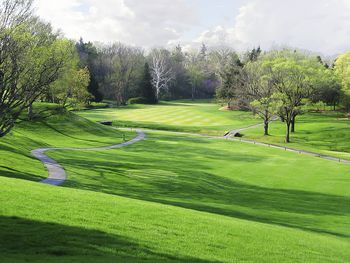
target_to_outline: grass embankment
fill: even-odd
[[[216,135],[222,135],[231,130],[247,126],[261,121],[254,117],[251,112],[237,111],[219,111],[220,106],[216,103],[200,102],[177,101],[175,102],[163,102],[157,105],[131,105],[124,107],[105,109],[101,109],[82,111],[78,113],[81,116],[86,117],[93,121],[104,120],[113,121],[113,124],[118,127],[140,127],[152,129],[187,132],[191,132],[203,134]]]
[[[17,179],[1,178],[0,236],[0,253],[2,262],[142,262],[146,261],[153,262],[347,262],[350,258],[348,241],[341,237],[279,226],[274,224],[266,224],[224,216],[212,213],[207,213],[110,195],[66,188],[57,188]]]
[[[29,150],[39,147],[52,146],[86,147],[113,144],[121,141],[121,133],[68,113],[35,122],[24,122],[18,125],[10,136],[1,139],[0,200],[0,254],[1,262],[43,261],[48,262],[141,262],[147,260],[151,262],[346,262],[350,260],[350,213],[349,208],[350,166],[278,150],[241,143],[170,134],[166,132],[148,133],[146,140],[124,148],[97,152],[77,151],[52,151],[47,153],[66,167],[69,181],[62,187],[54,187],[15,178],[37,180],[47,175],[41,163],[29,156]]]
[[[12,132],[0,139],[0,176],[16,177],[31,180],[39,180],[48,175],[41,163],[30,154],[30,150],[43,147],[91,147],[121,143],[123,139],[123,133],[119,131],[100,125],[71,113],[60,110],[57,106],[51,105],[36,105],[35,112],[40,112],[40,117],[30,122],[25,120],[19,121]],[[134,136],[133,134],[125,133],[126,138],[130,138]]]
[[[350,159],[350,119],[349,121],[342,112],[325,112],[321,113],[307,113],[297,117],[296,128],[296,132],[291,134],[291,144],[284,144],[286,125],[278,120],[270,124],[270,136],[263,136],[263,128],[261,127],[244,131],[245,138],[259,141],[281,145],[304,150],[311,151],[326,155],[331,155],[339,158]]]

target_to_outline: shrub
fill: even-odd
[[[146,104],[148,103],[146,98],[142,97],[138,97],[134,98],[130,98],[128,101],[128,104]]]

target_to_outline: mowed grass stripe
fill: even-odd
[[[214,103],[172,102],[165,102],[158,105],[131,105],[121,108],[95,110],[79,112],[81,116],[86,117],[94,121],[104,119],[113,120],[117,126],[141,127],[150,128],[181,131],[196,132],[206,134],[221,135],[229,130],[247,126],[261,121],[248,112],[230,111],[219,111],[220,105]]]

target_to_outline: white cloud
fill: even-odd
[[[39,16],[52,23],[54,27],[62,29],[66,36],[71,38],[78,39],[81,35],[84,39],[92,41],[109,42],[120,41],[135,45],[149,46],[158,45],[165,45],[170,41],[179,38],[183,32],[196,22],[194,13],[187,4],[185,0],[154,0],[150,1],[130,0],[63,0],[53,2],[45,0],[36,0],[35,5]]]
[[[41,0],[35,0],[38,14],[46,20],[50,21],[56,28],[61,28],[67,37],[78,39],[81,35],[85,40],[105,42],[119,41],[134,45],[147,47],[167,45],[173,45],[179,43],[196,46],[203,42],[211,46],[224,45],[230,45],[239,50],[244,50],[260,45],[265,49],[275,46],[284,45],[316,51],[331,55],[350,49],[350,0],[242,0],[245,4],[241,6],[232,26],[222,24],[222,15],[223,9],[218,9],[216,1],[204,3],[198,0],[61,0],[57,1]],[[204,9],[206,15],[199,21],[200,14]],[[227,11],[226,15],[231,12]]]
[[[265,49],[271,48],[276,45],[284,45],[306,49],[329,54],[335,54],[350,49],[350,0],[295,0],[291,1],[271,0],[253,0],[240,8],[240,12],[232,28],[223,28],[217,27],[211,30],[205,32],[196,40],[207,42],[212,44],[216,41],[226,41],[238,49],[242,50],[260,45]]]

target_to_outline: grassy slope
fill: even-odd
[[[127,148],[105,152],[101,151],[93,154],[86,152],[51,152],[50,155],[60,162],[67,169],[70,180],[66,185],[71,187],[91,190],[173,205],[261,222],[289,226],[294,228],[346,237],[350,236],[349,210],[350,194],[348,190],[350,185],[350,166],[312,157],[300,156],[298,154],[230,141],[212,140],[183,136],[171,136],[166,133],[149,134],[146,141],[140,142]]]
[[[97,125],[89,121],[74,114],[68,113],[61,113],[57,115],[51,115],[56,112],[52,107],[47,109],[40,106],[35,110],[43,112],[42,115],[46,117],[31,122],[25,121],[18,123],[13,131],[5,137],[0,139],[0,176],[17,177],[30,180],[38,180],[47,176],[42,164],[37,160],[31,156],[30,151],[37,148],[54,146],[55,147],[90,147],[115,144],[122,141],[122,132],[110,129],[101,125]],[[132,137],[132,134],[126,134],[127,138]]]
[[[244,127],[260,121],[259,119],[254,118],[250,112],[234,111],[218,111],[219,105],[214,103],[190,102],[164,102],[158,105],[131,105],[126,107],[107,109],[99,109],[79,112],[78,114],[94,121],[101,120],[112,120],[116,126],[124,127],[141,127],[154,129],[178,131],[189,132],[194,132],[203,134],[222,135],[226,132],[236,128]]]
[[[350,121],[345,119],[343,113],[329,112],[323,113],[308,113],[304,115],[298,116],[296,126],[296,133],[292,134],[291,138],[292,142],[288,146],[300,149],[303,149],[350,160]],[[247,138],[260,141],[282,145],[285,145],[284,141],[285,131],[285,124],[279,121],[277,121],[270,124],[270,136],[263,136],[263,131],[261,127],[250,130],[243,131]]]
[[[257,262],[342,262],[350,260],[349,248],[349,166],[307,157],[303,158],[292,153],[237,143],[184,136],[171,136],[167,133],[149,134],[146,141],[122,149],[96,152],[80,152],[58,151],[49,153],[67,168],[70,180],[63,189],[12,178],[16,177],[34,180],[46,174],[41,164],[28,156],[29,149],[50,145],[83,147],[115,143],[121,140],[121,133],[68,114],[29,124],[24,122],[8,137],[1,139],[0,147],[0,194],[0,254],[2,260],[17,262],[27,260],[60,262],[64,261],[89,262],[123,261],[135,262],[147,259],[152,262],[174,261],[221,262],[243,261]]]
[[[349,243],[338,237],[297,230],[289,228],[243,220],[207,213],[98,193],[64,188],[58,188],[16,179],[0,178],[0,198],[1,206],[0,229],[1,233],[0,250],[2,262],[20,262],[24,261],[39,262],[143,262],[211,262],[344,262],[350,260]]]

